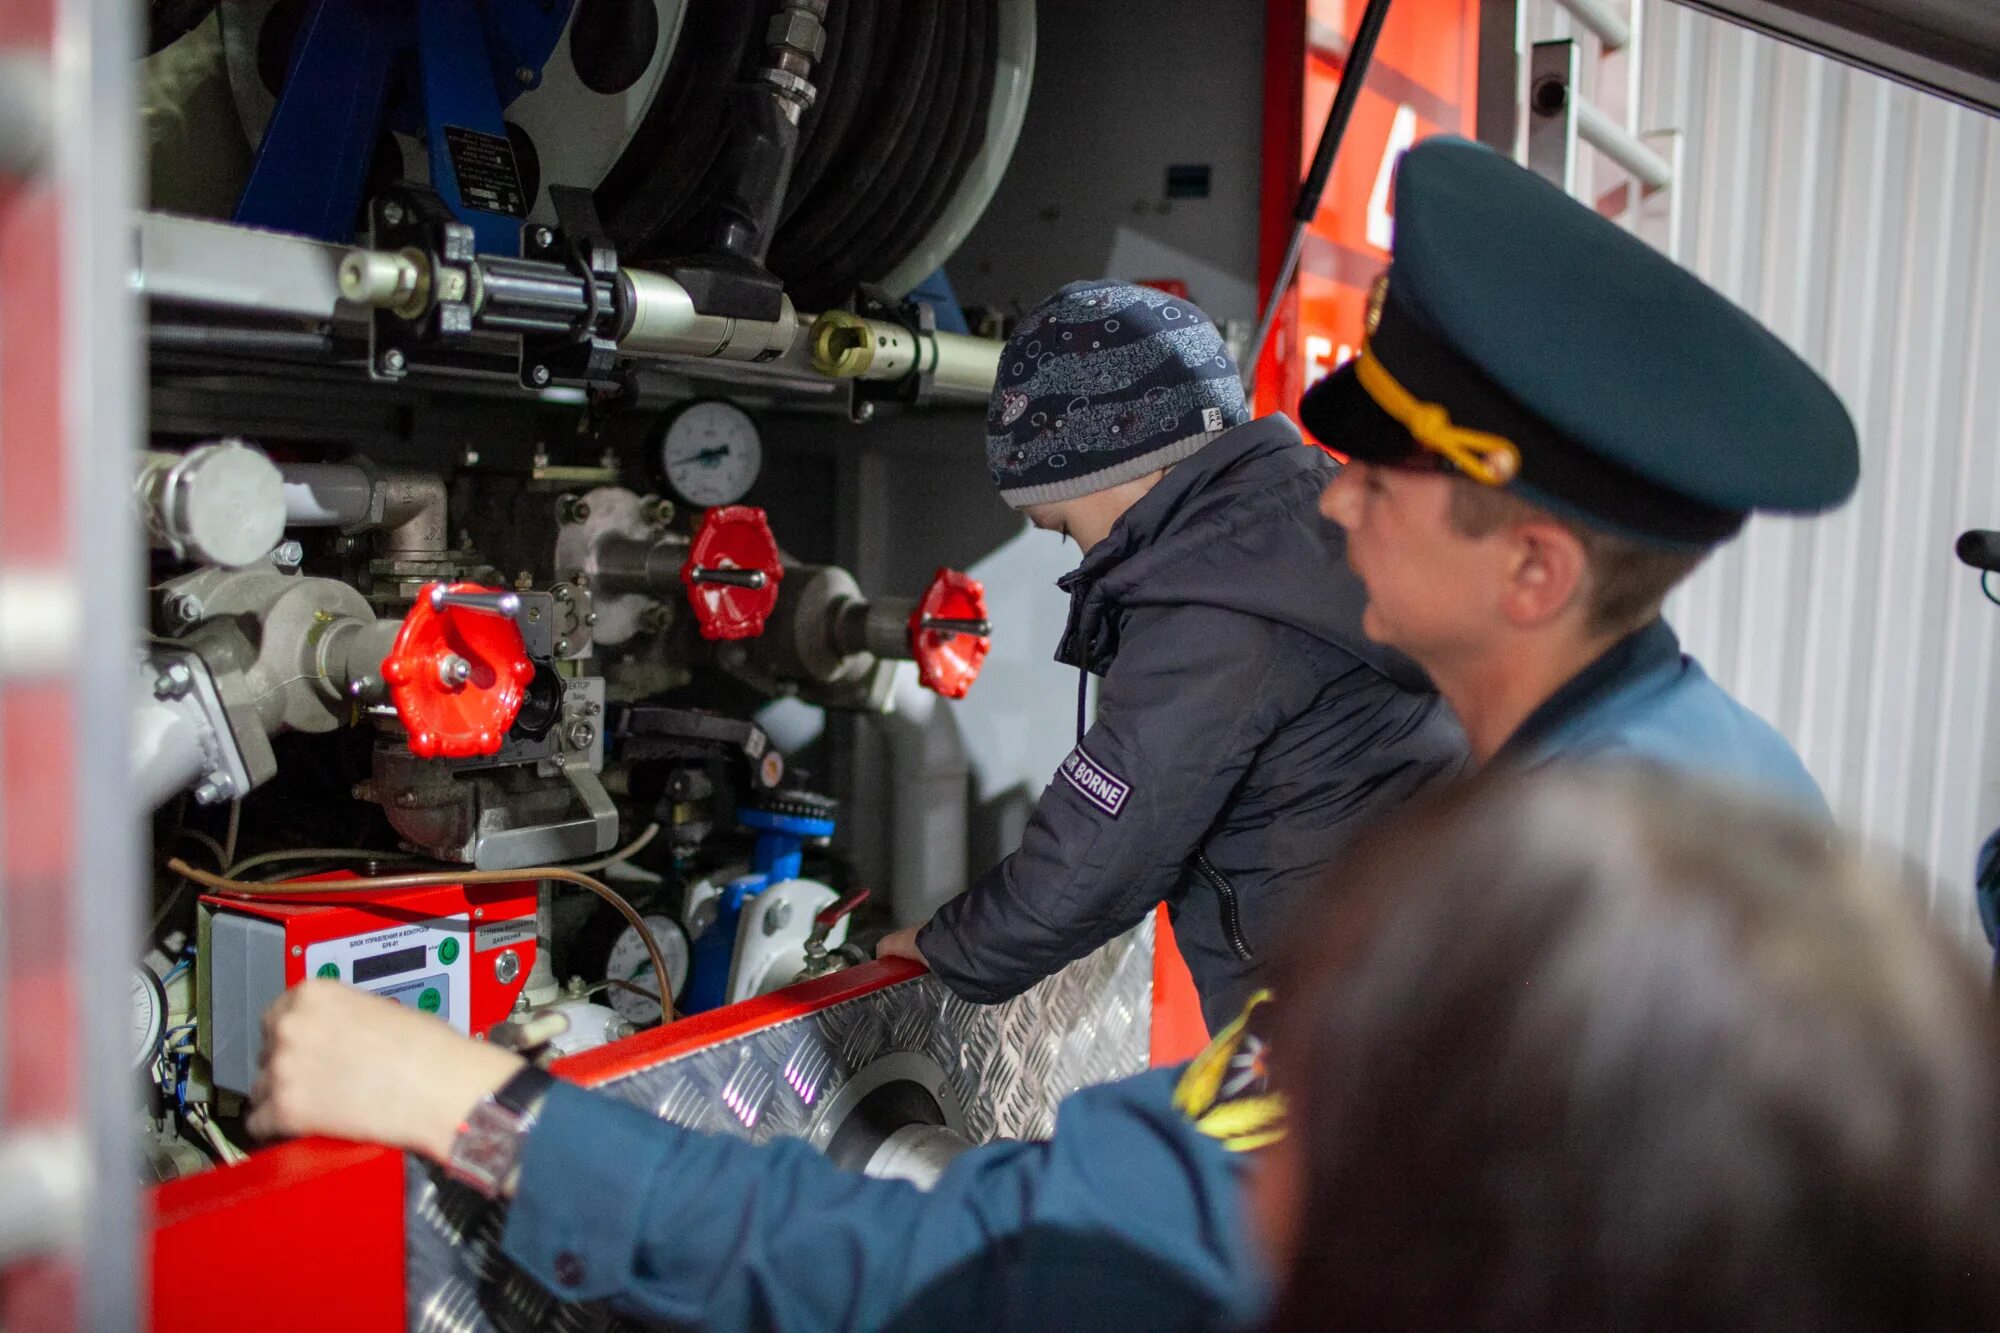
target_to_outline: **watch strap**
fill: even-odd
[[[518,1178],[523,1143],[538,1118],[546,1093],[556,1080],[545,1071],[530,1064],[515,1073],[495,1091],[482,1098],[459,1128],[443,1167],[448,1175],[491,1199],[511,1194]]]
[[[526,1117],[539,1110],[540,1104],[556,1080],[548,1071],[532,1064],[526,1064],[501,1085],[492,1095],[496,1104],[519,1117]]]

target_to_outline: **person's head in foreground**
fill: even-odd
[[[1813,513],[1841,504],[1855,489],[1860,458],[1854,427],[1839,399],[1815,371],[1742,310],[1639,239],[1502,155],[1459,139],[1430,139],[1409,152],[1398,167],[1393,262],[1373,301],[1363,352],[1314,386],[1300,403],[1300,420],[1323,445],[1354,460],[1327,488],[1321,511],[1347,529],[1349,562],[1369,591],[1366,632],[1421,662],[1462,716],[1476,755],[1487,758],[1529,708],[1612,645],[1655,620],[1666,594],[1758,510]]]
[[[1575,769],[1471,785],[1364,840],[1342,867],[1338,894],[1280,984],[1273,1049],[1292,1129],[1259,1173],[1253,1210],[1283,1283],[1273,1328],[1436,1329],[2000,1329],[1999,1050],[1990,1003],[1967,960],[1921,919],[1908,887],[1811,823],[1729,793],[1643,770]]]
[[[1170,469],[1227,431],[1251,420],[1238,369],[1215,326],[1192,301],[1150,288],[1105,278],[1071,282],[1023,316],[1002,350],[987,416],[989,471],[1003,500],[1038,526],[1073,538],[1085,553]]]

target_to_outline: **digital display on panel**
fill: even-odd
[[[352,966],[352,979],[356,986],[423,967],[427,957],[427,948],[423,943],[406,948],[357,960]]]

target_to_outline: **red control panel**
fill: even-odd
[[[286,988],[313,977],[337,980],[436,1015],[467,1035],[483,1034],[509,1015],[535,963],[537,888],[533,881],[497,885],[447,886],[371,893],[344,887],[330,890],[324,898],[246,898],[213,894],[202,898],[208,943],[202,962],[213,971],[235,967],[253,990],[255,977],[281,967]],[[310,880],[345,886],[362,882],[353,875],[337,874]],[[210,1022],[226,1027],[233,1016],[255,1023],[262,1015],[213,1015]],[[245,993],[223,977],[222,996]]]

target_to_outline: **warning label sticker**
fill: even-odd
[[[443,129],[447,148],[462,200],[467,205],[484,211],[516,217],[526,217],[528,209],[512,146],[507,138],[447,124]]]

